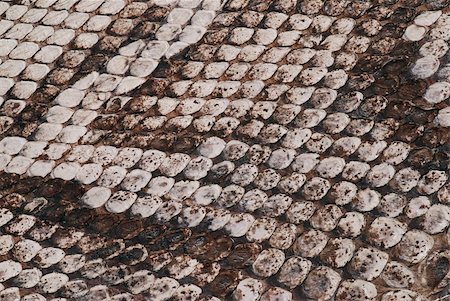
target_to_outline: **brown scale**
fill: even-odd
[[[437,10],[447,8],[449,5],[450,7],[450,0],[431,0],[433,1],[428,0],[427,3],[427,9],[430,10]]]
[[[228,257],[224,260],[227,265],[232,268],[235,269],[243,268],[249,265],[251,265],[261,251],[261,246],[255,243],[246,243],[237,245],[236,246]]]
[[[184,244],[184,248],[185,250],[188,254],[199,255],[203,254],[209,250],[211,244],[214,244],[213,239],[210,235],[206,234],[206,235],[202,233],[203,234],[197,234],[193,236]]]
[[[84,228],[88,227],[98,214],[93,210],[89,208],[82,208],[78,209],[72,210],[69,213],[64,216],[64,225],[66,226],[80,228]]]
[[[167,231],[167,226],[163,225],[154,224],[147,227],[142,231],[141,231],[137,237],[138,241],[142,243],[143,244],[152,244],[155,240],[156,239],[162,235]]]
[[[368,118],[374,117],[379,113],[386,107],[387,103],[388,102],[386,98],[382,96],[374,96],[365,99],[363,101],[358,109],[359,114],[363,117]]]
[[[346,12],[347,15],[353,18],[356,18],[361,16],[366,13],[366,11],[370,9],[373,5],[370,0],[359,0],[357,1],[351,1],[347,7]]]
[[[5,115],[9,117],[17,117],[20,113],[20,104],[14,101],[12,102],[6,103],[6,102],[3,104],[0,110],[0,112],[3,114],[1,115]]]
[[[107,36],[105,36],[96,44],[94,50],[95,52],[106,53],[112,53],[110,54],[116,53],[122,44],[126,39],[125,37]]]
[[[60,90],[57,86],[51,85],[46,84],[41,87],[38,88],[29,99],[31,103],[51,103],[55,97],[59,94]]]
[[[38,187],[37,186],[36,195],[41,196],[47,198],[53,197],[60,193],[64,184],[65,181],[61,179],[51,179],[41,184],[42,185]]]
[[[412,150],[407,159],[410,164],[417,168],[421,168],[427,166],[433,159],[433,154],[432,150],[426,147],[422,148],[420,148]]]
[[[152,78],[148,80],[139,88],[134,90],[133,93],[134,96],[147,95],[156,96],[161,99],[164,95],[165,91],[170,83],[171,82],[167,79],[163,78]]]
[[[416,9],[409,7],[398,7],[391,16],[390,18],[395,24],[407,23],[411,21],[416,17],[417,13]]]
[[[430,124],[432,124],[434,120],[437,115],[437,110],[431,110],[433,111],[428,110],[424,110],[420,108],[414,107],[412,107],[412,112],[409,113],[408,120],[409,121],[413,123],[425,125]]]
[[[120,117],[117,115],[103,115],[105,116],[100,116],[95,119],[91,124],[92,127],[97,129],[108,130],[113,130],[117,126]]]
[[[199,61],[208,61],[212,59],[218,48],[217,46],[203,44],[196,48],[193,48],[189,53],[189,58],[190,60]]]
[[[165,233],[161,236],[154,240],[153,243],[147,246],[148,250],[152,251],[165,250],[175,250],[186,242],[190,237],[192,233],[190,229],[186,228],[176,229]]]
[[[249,1],[247,9],[258,11],[260,12],[264,12],[268,10],[273,1],[274,0],[251,0],[253,1]]]
[[[123,244],[117,241],[113,241],[109,240],[106,243],[99,248],[96,248],[89,253],[89,258],[93,259],[102,258],[102,259],[114,257],[116,255],[123,249]],[[103,241],[103,238],[99,238],[102,239]]]
[[[155,6],[157,5],[150,7],[142,16],[145,20],[153,22],[163,22],[166,18],[172,9],[170,6]]]
[[[39,177],[28,177],[30,178],[25,178],[21,179],[15,183],[14,187],[14,191],[21,194],[26,194],[31,192],[41,185],[43,182],[43,178]]]
[[[384,109],[383,115],[387,118],[394,118],[399,120],[403,120],[405,118],[410,115],[413,110],[413,108],[408,102],[400,101],[394,101],[396,100],[388,102],[388,103],[385,110]]]
[[[155,138],[155,136],[150,134],[148,135],[134,135],[127,141],[125,145],[128,147],[135,147],[143,149],[150,149],[151,147],[152,142]]]
[[[398,76],[394,75],[385,75],[375,80],[375,81],[372,86],[373,92],[377,95],[384,96],[391,95],[397,92],[398,89],[400,85],[400,79]]]
[[[228,28],[217,28],[219,29],[209,31],[204,35],[203,40],[204,43],[214,45],[218,45],[222,44],[226,42],[226,38],[228,37],[230,29]]]
[[[110,231],[110,236],[125,239],[130,239],[135,237],[142,231],[144,227],[143,222],[141,219],[124,219]]]
[[[80,72],[84,74],[89,73],[90,73],[94,71],[101,72],[103,69],[104,64],[108,61],[108,57],[104,54],[100,53],[96,53],[86,58],[84,61],[81,65],[79,73]]]
[[[449,141],[450,137],[450,133],[447,128],[439,127],[436,127],[425,130],[422,137],[420,137],[420,140],[424,146],[435,148],[441,146],[445,144]]]
[[[118,36],[124,36],[129,35],[133,28],[134,28],[134,24],[132,20],[126,19],[116,19],[108,28],[106,33]]]
[[[16,193],[12,193],[12,194],[7,195],[2,198],[2,205],[1,207],[12,209],[17,209],[21,207],[26,203],[26,199],[22,196],[21,195]]]
[[[363,91],[370,87],[375,80],[374,76],[368,73],[362,73],[358,75],[349,75],[349,78],[344,88],[344,91],[350,92],[357,91]]]
[[[158,23],[143,21],[135,26],[128,36],[132,39],[153,39],[156,33],[160,26]]]
[[[431,259],[426,262],[425,273],[426,282],[428,286],[434,288],[442,285],[439,285],[443,283],[441,283],[448,274],[450,270],[450,261],[448,257],[444,254],[440,254]]]
[[[214,239],[212,243],[208,243],[205,247],[206,251],[197,257],[201,260],[207,262],[213,262],[224,259],[229,255],[231,250],[233,246],[233,240],[226,236],[221,236]]]
[[[362,58],[358,60],[357,64],[355,65],[354,70],[359,70],[363,72],[366,72],[375,73],[383,67],[387,60],[387,56],[370,55]]]
[[[119,223],[121,219],[120,215],[116,214],[110,214],[106,213],[104,214],[100,214],[94,217],[92,220],[89,225],[89,229],[90,229],[95,233],[101,234],[103,235],[109,232],[113,227]]]
[[[135,18],[139,17],[145,13],[145,12],[148,8],[148,4],[144,2],[130,2],[125,8],[120,11],[119,16],[119,17],[124,18]]]
[[[59,68],[52,70],[47,76],[45,81],[48,84],[59,86],[61,86],[69,83],[69,82],[72,78],[76,72],[72,69],[64,68]]]
[[[56,223],[59,222],[65,222],[65,216],[69,215],[71,211],[72,213],[76,208],[73,203],[73,202],[63,200],[59,201],[57,201],[51,200],[48,205],[40,211],[38,215],[41,219],[46,220],[48,220]]]
[[[419,81],[411,81],[403,84],[399,87],[398,94],[399,98],[406,100],[412,100],[416,99],[418,95],[423,95],[428,87],[428,85],[426,81],[422,80],[417,80]]]
[[[209,291],[216,296],[223,297],[229,294],[234,290],[238,283],[241,277],[240,271],[234,270],[221,270],[215,279],[206,286]]]
[[[41,103],[34,103],[31,105],[27,105],[24,109],[20,114],[20,118],[24,121],[28,122],[37,121],[41,120],[46,114],[48,110],[48,108],[47,104]]]
[[[126,265],[135,265],[145,259],[145,252],[140,248],[132,248],[122,253],[118,256],[118,260],[122,263]]]
[[[9,131],[14,130],[18,127],[20,128],[20,125],[18,126],[16,121],[15,123],[13,119],[5,118],[0,118],[0,134],[3,134]],[[11,136],[16,136],[14,135],[8,135]],[[12,127],[13,125],[14,123],[14,127]]]
[[[346,11],[346,7],[349,5],[349,1],[343,0],[328,0],[326,1],[325,1],[323,9],[325,14],[330,16],[334,16],[336,17],[342,14]]]
[[[395,139],[398,140],[408,143],[409,143],[413,142],[423,134],[423,126],[415,124],[409,123],[400,126],[395,135]]]
[[[70,51],[63,54],[57,61],[58,66],[65,68],[75,68],[79,66],[84,60],[86,58],[83,56],[78,56],[73,54],[79,51],[73,50],[75,51]]]

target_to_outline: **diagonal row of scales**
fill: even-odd
[[[365,301],[450,301],[450,52],[450,0],[4,0],[0,2],[0,301],[9,301]]]

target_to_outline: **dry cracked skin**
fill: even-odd
[[[450,51],[450,0],[2,0],[0,10],[0,300],[5,301],[142,301],[304,301],[450,301]]]

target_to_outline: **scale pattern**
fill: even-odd
[[[141,301],[304,301],[450,301],[450,99],[450,0],[2,0],[0,10],[0,301],[27,301]]]

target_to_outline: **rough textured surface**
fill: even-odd
[[[0,2],[0,300],[69,300],[236,301],[365,300],[398,301],[413,300],[446,301],[449,297],[450,273],[450,178],[450,99],[450,2],[446,0],[141,0],[5,0]]]

